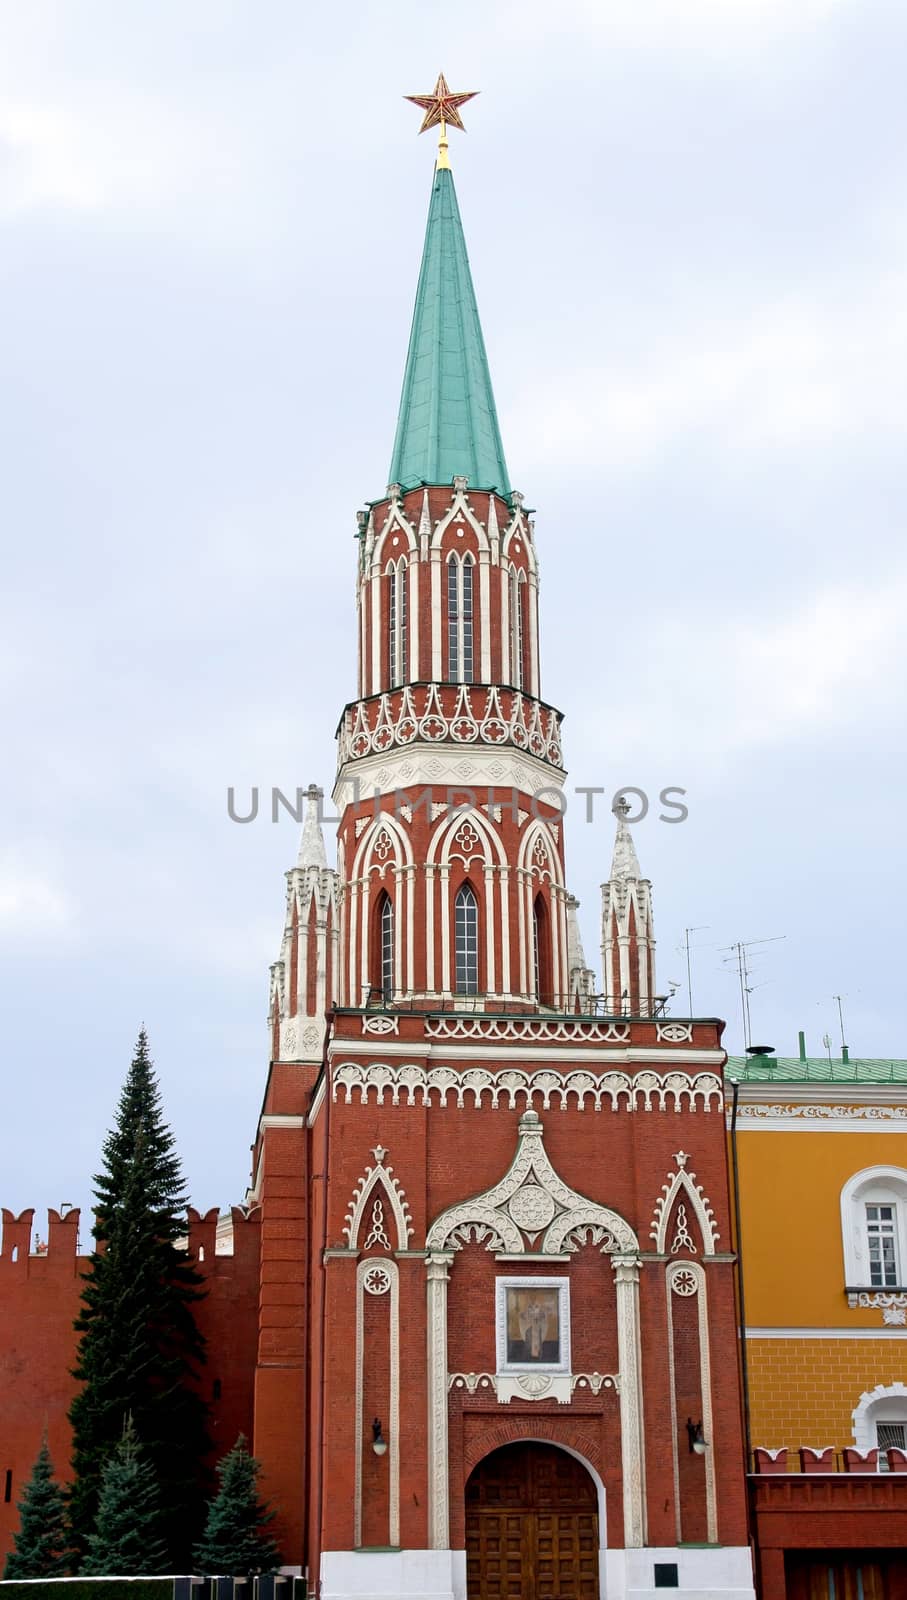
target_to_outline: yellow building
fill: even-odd
[[[750,1445],[775,1451],[787,1447],[789,1469],[797,1470],[801,1447],[834,1451],[834,1465],[841,1467],[844,1448],[879,1449],[878,1468],[888,1469],[887,1447],[907,1448],[907,1061],[846,1060],[776,1058],[772,1053],[728,1060],[727,1077],[736,1087],[736,1124],[730,1138],[737,1174]]]

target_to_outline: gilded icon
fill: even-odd
[[[556,1365],[561,1359],[560,1309],[558,1289],[551,1287],[522,1287],[506,1289],[507,1328],[507,1361],[515,1365],[531,1364]]]

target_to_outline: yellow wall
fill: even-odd
[[[852,1413],[862,1394],[878,1386],[907,1381],[905,1343],[900,1340],[796,1339],[750,1339],[748,1345],[752,1445],[775,1449],[785,1444],[794,1453],[802,1445],[820,1448],[853,1444]]]
[[[877,1310],[850,1310],[846,1300],[839,1197],[846,1181],[858,1171],[877,1164],[907,1167],[907,1134],[812,1129],[800,1132],[742,1131],[739,1126],[737,1136],[742,1222],[742,1248],[747,1322],[751,1326],[879,1328],[882,1314]]]
[[[792,1131],[755,1130],[744,1123],[737,1136],[742,1224],[742,1255],[747,1325],[752,1328],[872,1330],[881,1337],[748,1338],[751,1444],[794,1451],[801,1445],[842,1447],[853,1442],[852,1413],[863,1392],[898,1381],[907,1384],[907,1329],[894,1338],[879,1309],[850,1309],[846,1298],[839,1195],[847,1180],[867,1166],[890,1165],[907,1169],[907,1135],[877,1130],[835,1131],[835,1124]]]

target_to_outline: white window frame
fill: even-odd
[[[878,1424],[883,1423],[907,1425],[907,1386],[898,1381],[888,1385],[880,1385],[871,1391],[864,1392],[852,1414],[853,1435],[855,1447],[865,1452],[878,1447]],[[879,1471],[888,1471],[887,1460],[883,1460],[880,1452]]]
[[[408,566],[405,557],[400,557],[399,561],[388,563],[387,574],[389,580],[388,619],[388,672],[389,688],[394,689],[403,685],[407,679],[408,669]]]
[[[461,558],[453,551],[447,559],[447,581],[446,604],[448,655],[448,681],[471,683],[475,680],[474,623],[475,619],[476,579],[475,561],[468,551]]]
[[[874,1166],[860,1171],[853,1175],[843,1187],[841,1195],[841,1220],[845,1288],[883,1294],[904,1286],[904,1279],[907,1274],[907,1170],[892,1166]],[[869,1203],[894,1206],[896,1254],[900,1283],[896,1285],[875,1285],[871,1284],[869,1245],[866,1207]]]
[[[542,1276],[498,1276],[495,1282],[496,1304],[496,1351],[497,1371],[499,1375],[534,1373],[565,1376],[571,1373],[571,1347],[569,1278]],[[507,1357],[507,1291],[511,1289],[537,1289],[554,1287],[558,1292],[560,1347],[560,1360],[555,1363],[530,1362],[522,1363],[510,1362]]]

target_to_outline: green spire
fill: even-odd
[[[449,484],[454,476],[467,476],[471,489],[494,489],[507,496],[510,488],[484,344],[452,174],[448,167],[440,166],[435,173],[389,480],[408,489],[420,483]]]

